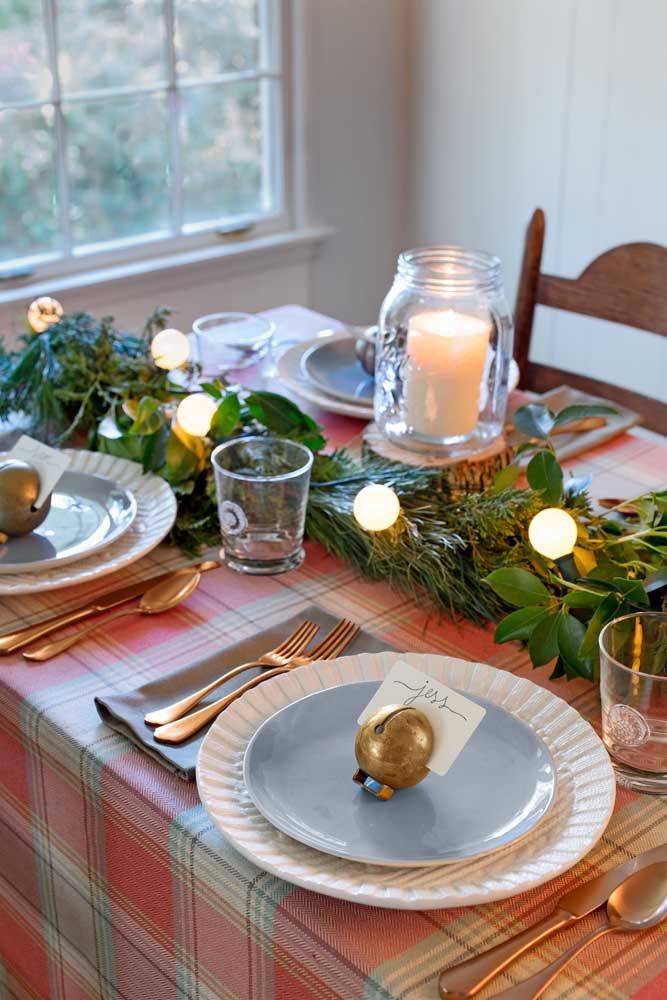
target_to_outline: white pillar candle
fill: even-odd
[[[405,389],[406,421],[417,433],[436,438],[460,437],[471,434],[477,425],[480,402],[480,390],[492,327],[488,320],[450,310],[423,312],[412,317],[408,323],[406,384]]]

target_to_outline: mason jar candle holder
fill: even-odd
[[[500,261],[494,256],[453,246],[435,246],[401,252],[394,282],[381,308],[376,356],[374,410],[376,426],[385,437],[404,449],[455,458],[469,456],[487,449],[503,434],[508,394],[508,379],[513,343],[513,322],[504,296]]]

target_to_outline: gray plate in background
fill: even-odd
[[[351,781],[356,768],[354,745],[358,717],[377,689],[377,682],[370,681],[344,685],[315,693],[289,705],[264,722],[249,743],[244,758],[244,781],[256,807],[274,826],[295,839],[328,854],[373,864],[417,867],[453,862],[485,855],[520,839],[537,825],[551,806],[555,790],[555,766],[546,746],[530,727],[485,699],[466,695],[486,708],[485,717],[445,777],[431,774],[415,788],[398,790],[390,801],[378,801]]]
[[[355,353],[355,339],[350,337],[327,341],[312,347],[303,355],[302,366],[305,374],[322,389],[335,397],[352,402],[364,401],[372,404],[374,388],[374,379],[365,372]]]
[[[106,477],[81,472],[65,471],[52,494],[50,513],[45,520],[35,531],[23,536],[9,539],[0,549],[0,574],[40,570],[44,568],[65,564],[86,556],[111,544],[127,531],[136,516],[136,502],[132,493]]]

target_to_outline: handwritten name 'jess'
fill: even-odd
[[[418,687],[414,687],[403,681],[398,680],[394,683],[405,688],[414,693],[404,699],[403,704],[407,706],[412,704],[420,698],[439,710],[446,710],[466,721],[468,721],[466,716],[461,713],[454,710],[448,703],[449,694],[441,695],[437,688],[425,683]]]

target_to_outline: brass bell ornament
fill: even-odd
[[[426,715],[414,706],[394,705],[382,707],[359,726],[355,741],[355,753],[359,768],[353,776],[353,780],[372,795],[383,800],[391,798],[395,790],[416,785],[429,774],[427,764],[433,752],[434,736],[432,727]]]
[[[31,532],[41,524],[49,513],[51,502],[50,495],[38,510],[34,506],[40,491],[40,477],[36,469],[26,462],[16,459],[8,459],[0,463],[0,533],[9,536],[19,536]]]

